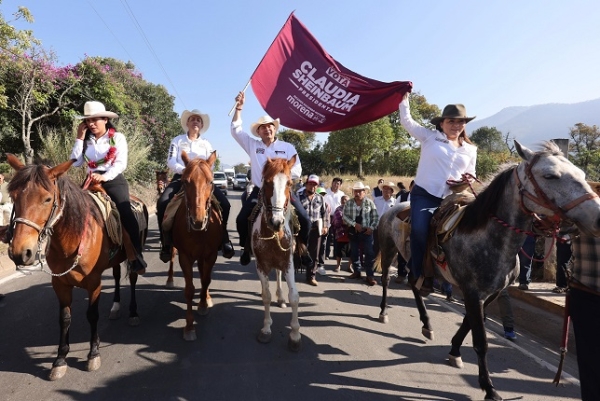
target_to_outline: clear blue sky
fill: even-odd
[[[2,0],[0,7],[6,19],[21,5],[28,7],[36,21],[30,25],[17,22],[16,27],[31,29],[44,46],[55,51],[61,64],[75,64],[87,55],[112,57],[134,63],[146,80],[164,85],[175,98],[175,112],[196,108],[211,115],[211,127],[205,135],[226,164],[247,163],[248,158],[229,134],[230,119],[227,115],[238,92],[242,89],[289,14],[293,11],[332,57],[353,71],[383,81],[412,81],[415,89],[440,108],[449,103],[464,103],[470,115],[488,117],[510,106],[527,106],[549,103],[573,103],[600,98],[600,2],[596,0],[544,1],[510,0],[497,1],[393,0],[298,1],[264,0],[259,1],[197,0],[150,1],[134,0]],[[245,128],[264,113],[249,87],[243,116]],[[127,10],[128,6],[160,62],[156,60]],[[319,134],[318,139],[326,141],[326,134]]]

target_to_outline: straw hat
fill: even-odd
[[[352,189],[353,191],[356,190],[364,190],[368,189],[368,186],[365,186],[362,181],[358,181],[353,185]]]
[[[118,116],[115,112],[106,111],[104,104],[98,101],[87,101],[84,105],[84,115],[75,117],[78,119],[97,118],[101,117],[112,118],[118,118]]]
[[[258,133],[258,128],[262,125],[270,124],[274,125],[275,129],[275,131],[278,131],[280,124],[280,120],[278,119],[274,119],[267,115],[265,115],[258,119],[258,121],[252,124],[251,127],[251,131],[255,136],[259,136]]]
[[[397,186],[392,182],[388,182],[386,183],[384,182],[382,186],[382,188],[384,187],[388,187],[392,189]]]
[[[201,135],[209,129],[210,123],[210,118],[208,114],[203,114],[199,109],[194,109],[190,111],[186,110],[185,109],[181,116],[181,125],[186,134],[188,130],[187,126],[187,122],[190,117],[196,115],[201,117],[204,126],[200,130],[199,135]]]

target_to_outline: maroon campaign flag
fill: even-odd
[[[374,121],[395,111],[404,94],[411,91],[412,83],[398,81],[387,83],[364,77],[349,70],[331,57],[298,19],[292,13],[251,77],[252,88],[261,106],[271,117],[280,119],[282,125],[296,130],[316,132],[324,132],[344,129]]]

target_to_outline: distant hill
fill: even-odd
[[[473,120],[468,126],[468,132],[472,133],[475,129],[485,126],[498,128],[503,134],[510,133],[510,138],[515,138],[524,145],[531,146],[546,140],[569,137],[569,129],[579,122],[590,126],[595,125],[600,126],[600,99],[572,104],[548,104],[525,107],[509,107],[502,110],[498,113],[487,118]]]

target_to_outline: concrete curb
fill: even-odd
[[[511,297],[518,299],[531,305],[538,308],[562,317],[565,312],[565,306],[564,304],[565,294],[555,294],[550,290],[555,287],[546,283],[539,285],[532,283],[529,290],[521,290],[516,286],[509,286],[508,291]]]

